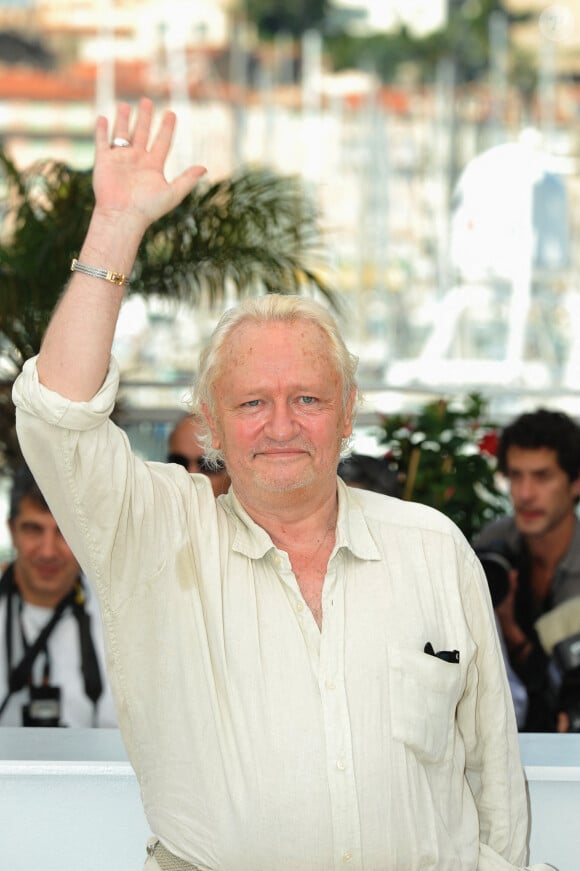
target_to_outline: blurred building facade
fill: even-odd
[[[168,172],[176,172],[189,162],[205,163],[212,178],[225,177],[242,164],[265,164],[280,172],[302,174],[320,206],[327,239],[330,279],[349,303],[349,342],[360,355],[362,380],[372,389],[426,387],[456,388],[458,378],[468,387],[503,387],[480,354],[485,347],[500,375],[507,350],[496,340],[502,333],[496,323],[517,317],[512,286],[492,269],[475,284],[453,257],[454,203],[461,172],[480,155],[502,143],[517,143],[524,129],[533,127],[537,152],[549,157],[569,203],[566,266],[529,273],[526,301],[530,330],[519,342],[520,360],[507,387],[580,388],[573,320],[577,309],[578,239],[578,108],[580,89],[572,72],[559,72],[562,59],[579,58],[580,2],[540,3],[535,0],[509,0],[513,13],[536,8],[536,15],[516,28],[517,38],[535,62],[540,83],[532,102],[502,75],[501,41],[487,77],[469,87],[456,88],[443,63],[430,85],[385,86],[371,73],[358,70],[335,75],[328,71],[318,36],[310,33],[300,45],[281,40],[267,46],[258,43],[232,0],[187,3],[183,0],[39,0],[0,6],[0,137],[5,148],[20,167],[50,156],[83,169],[92,165],[95,114],[111,114],[117,98],[133,102],[146,93],[160,109],[169,106],[177,111],[181,121]],[[424,30],[431,15],[446,15],[447,3],[341,2],[342,7],[360,12],[354,19],[368,30],[405,23]],[[530,223],[520,200],[508,200],[512,192],[508,177],[496,190],[498,217],[514,214],[513,237]],[[456,335],[436,333],[446,319],[457,324]],[[473,244],[480,238],[467,218],[465,240]],[[424,358],[424,368],[405,369],[400,362]],[[461,317],[449,319],[459,296],[464,300]],[[181,358],[186,351],[182,343],[168,343]],[[493,187],[492,196],[486,219],[493,228]],[[548,323],[551,340],[534,325]],[[455,365],[456,379],[445,376]],[[468,314],[472,302],[478,318]],[[456,366],[463,359],[474,365]]]

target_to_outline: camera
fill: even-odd
[[[562,672],[563,676],[559,695],[558,708],[567,714],[569,719],[569,732],[580,732],[580,632],[564,639],[554,646],[554,657]]]
[[[61,708],[60,699],[60,688],[52,686],[30,686],[30,699],[28,704],[23,706],[22,711],[23,726],[34,727],[60,727]]]
[[[487,580],[492,602],[494,608],[502,602],[508,594],[510,586],[510,572],[517,567],[517,562],[514,554],[502,543],[493,544],[475,550],[482,565]]]

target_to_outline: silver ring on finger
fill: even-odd
[[[120,137],[116,137],[112,139],[111,148],[120,147],[125,148],[131,146],[131,142],[125,138]]]

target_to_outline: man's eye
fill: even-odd
[[[261,400],[255,399],[243,403],[243,407],[256,407],[259,405],[260,401]]]
[[[39,536],[42,532],[42,527],[32,524],[25,524],[21,526],[21,532],[28,536]]]
[[[316,399],[312,396],[301,396],[300,400],[302,404],[309,405],[315,403]]]

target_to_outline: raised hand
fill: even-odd
[[[37,364],[39,379],[47,387],[73,400],[87,400],[96,394],[107,372],[117,319],[125,288],[104,278],[99,272],[129,276],[144,233],[150,224],[176,206],[191,190],[204,169],[198,166],[192,166],[171,182],[165,178],[164,169],[176,122],[173,112],[165,112],[156,135],[151,134],[153,107],[149,99],[141,99],[132,126],[130,105],[119,104],[111,136],[105,117],[98,118],[96,130],[96,151],[93,181],[96,202],[84,242],[76,261],[94,272],[73,272],[65,293],[53,315],[46,332]],[[129,145],[112,145],[115,139],[128,141]]]
[[[156,133],[152,138],[153,103],[144,97],[139,103],[134,122],[131,126],[131,107],[124,102],[118,105],[111,136],[107,119],[102,116],[98,118],[95,137],[96,150],[93,183],[97,210],[112,217],[122,214],[125,222],[134,222],[143,230],[150,224],[179,204],[194,186],[197,180],[206,170],[200,166],[191,166],[170,182],[165,178],[164,168],[171,145],[176,122],[175,114],[169,110],[164,113]],[[128,142],[129,146],[114,145],[116,140]]]

